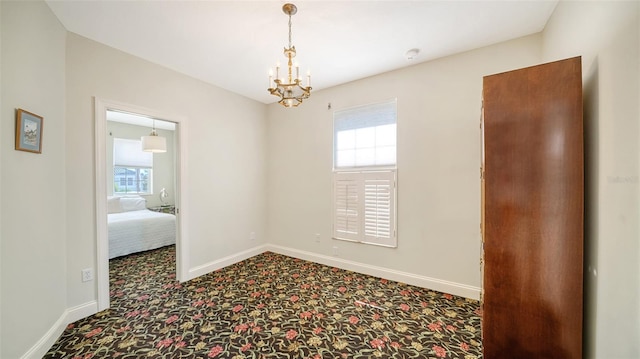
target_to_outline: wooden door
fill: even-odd
[[[582,358],[583,216],[583,143],[581,59],[577,57],[542,65],[485,77],[483,82],[484,118],[484,261],[483,344],[485,358]]]

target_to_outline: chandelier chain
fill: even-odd
[[[288,31],[289,44],[288,44],[290,49],[292,46],[292,16],[293,15],[289,14],[289,20],[288,25],[289,33]]]

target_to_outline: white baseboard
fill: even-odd
[[[187,276],[187,280],[189,280],[214,271],[249,258],[267,251],[267,245],[262,245],[257,247],[251,248],[241,252],[207,263],[206,264],[189,269]]]
[[[395,270],[347,260],[341,258],[333,257],[281,246],[268,244],[267,250],[277,253],[322,264],[369,275],[396,281],[441,292],[477,300],[480,298],[480,288],[463,284],[448,281]]]
[[[66,328],[68,324],[93,314],[97,313],[97,301],[92,301],[65,310],[60,317],[40,340],[23,355],[20,359],[38,359],[43,357],[53,345]]]

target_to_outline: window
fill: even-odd
[[[396,162],[396,100],[387,102],[352,108],[334,113],[334,168],[341,169],[359,167],[386,166],[395,166]]]
[[[397,247],[396,223],[396,100],[334,112],[334,169],[333,198],[334,203],[333,224],[333,238],[392,247]]]
[[[141,141],[137,140],[114,138],[114,168],[113,172],[114,178],[114,194],[152,194],[152,189],[151,182],[152,176],[153,158],[153,154],[149,152],[143,152],[141,149]]]

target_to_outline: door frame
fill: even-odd
[[[176,153],[175,178],[176,194],[175,198],[176,216],[176,278],[181,282],[186,281],[189,266],[188,253],[187,217],[184,208],[188,208],[187,203],[186,187],[183,183],[188,183],[187,178],[186,153],[186,118],[176,115],[115,101],[94,97],[95,125],[95,160],[96,246],[96,271],[98,312],[110,308],[109,287],[108,229],[107,224],[106,145],[107,132],[106,127],[107,122],[106,115],[107,110],[126,112],[176,123]]]

